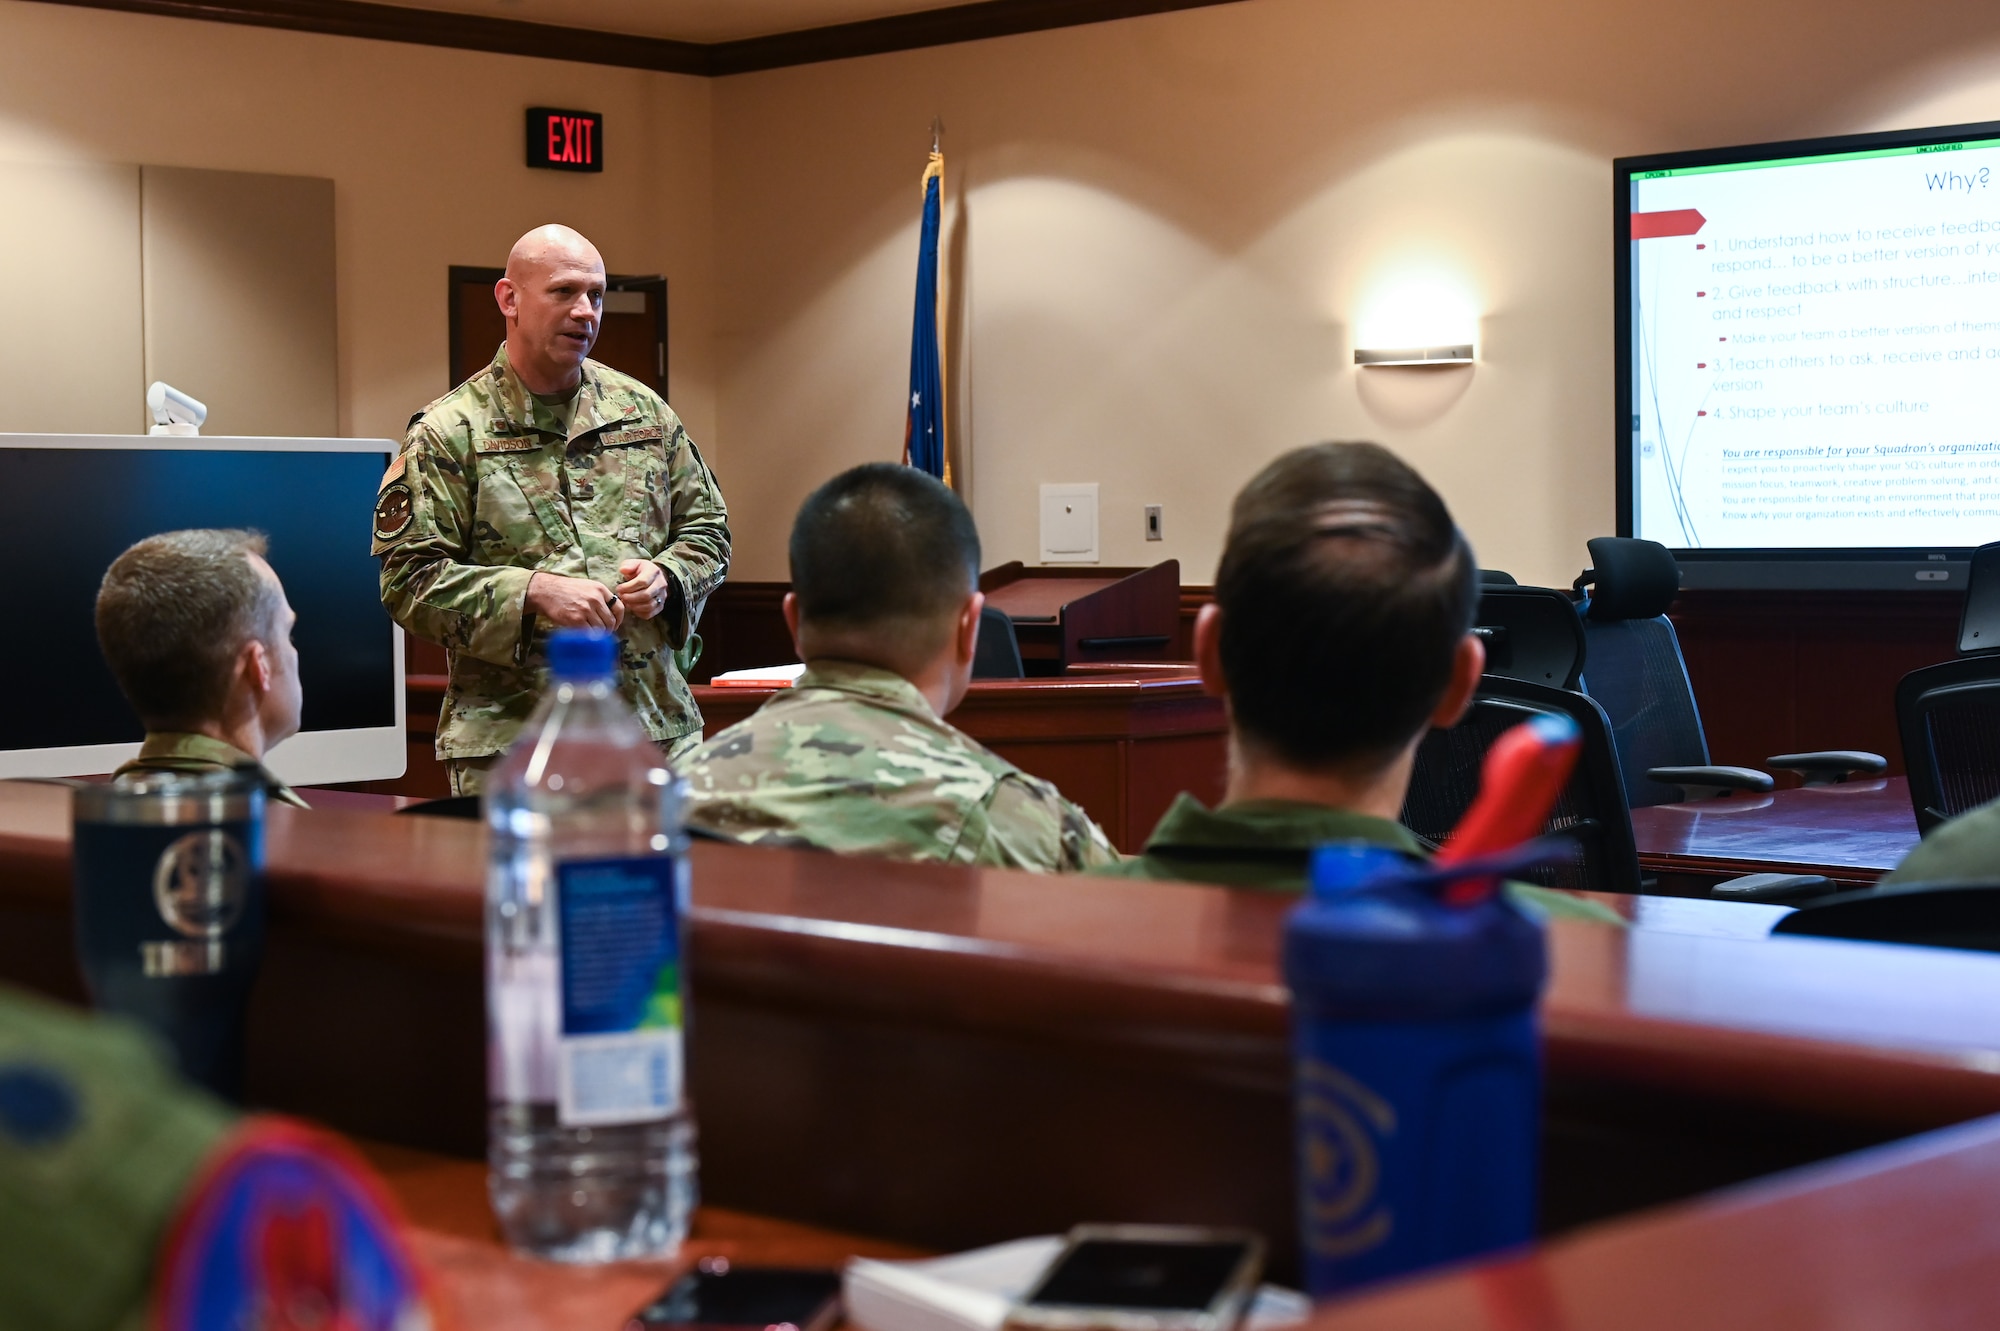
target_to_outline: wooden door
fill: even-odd
[[[598,362],[640,380],[665,398],[668,394],[668,327],[666,278],[658,276],[612,276],[607,279],[607,291],[598,340],[590,356]],[[505,325],[492,290],[503,269],[453,266],[449,269],[450,387],[455,387],[487,366],[505,337]]]

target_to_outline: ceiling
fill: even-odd
[[[974,0],[376,0],[398,6],[614,32],[708,44],[962,5]]]

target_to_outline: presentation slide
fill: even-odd
[[[1631,183],[1634,534],[1678,548],[1834,548],[1974,546],[2000,539],[2000,139],[1634,174]]]

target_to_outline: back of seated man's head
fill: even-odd
[[[1442,500],[1417,473],[1386,450],[1369,443],[1326,443],[1293,451],[1272,462],[1236,498],[1214,595],[1220,611],[1219,653],[1234,725],[1241,737],[1282,762],[1303,769],[1364,771],[1384,766],[1427,729],[1453,679],[1461,644],[1473,626],[1477,602],[1476,560]]]
[[[135,543],[114,561],[103,578],[94,609],[100,647],[120,687],[149,732],[212,732],[232,708],[254,708],[265,748],[294,732],[299,722],[296,659],[289,642],[292,614],[278,579],[264,559],[266,538],[252,531],[199,529],[163,533]]]
[[[913,466],[877,462],[856,467],[833,478],[805,499],[792,528],[789,552],[800,652],[805,658],[832,657],[856,660],[915,677],[953,645],[968,606],[977,593],[980,543],[971,514],[955,492]]]

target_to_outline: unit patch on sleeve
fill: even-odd
[[[413,498],[408,485],[400,480],[389,484],[380,493],[375,511],[374,534],[377,541],[389,541],[398,538],[408,530],[413,520]]]

